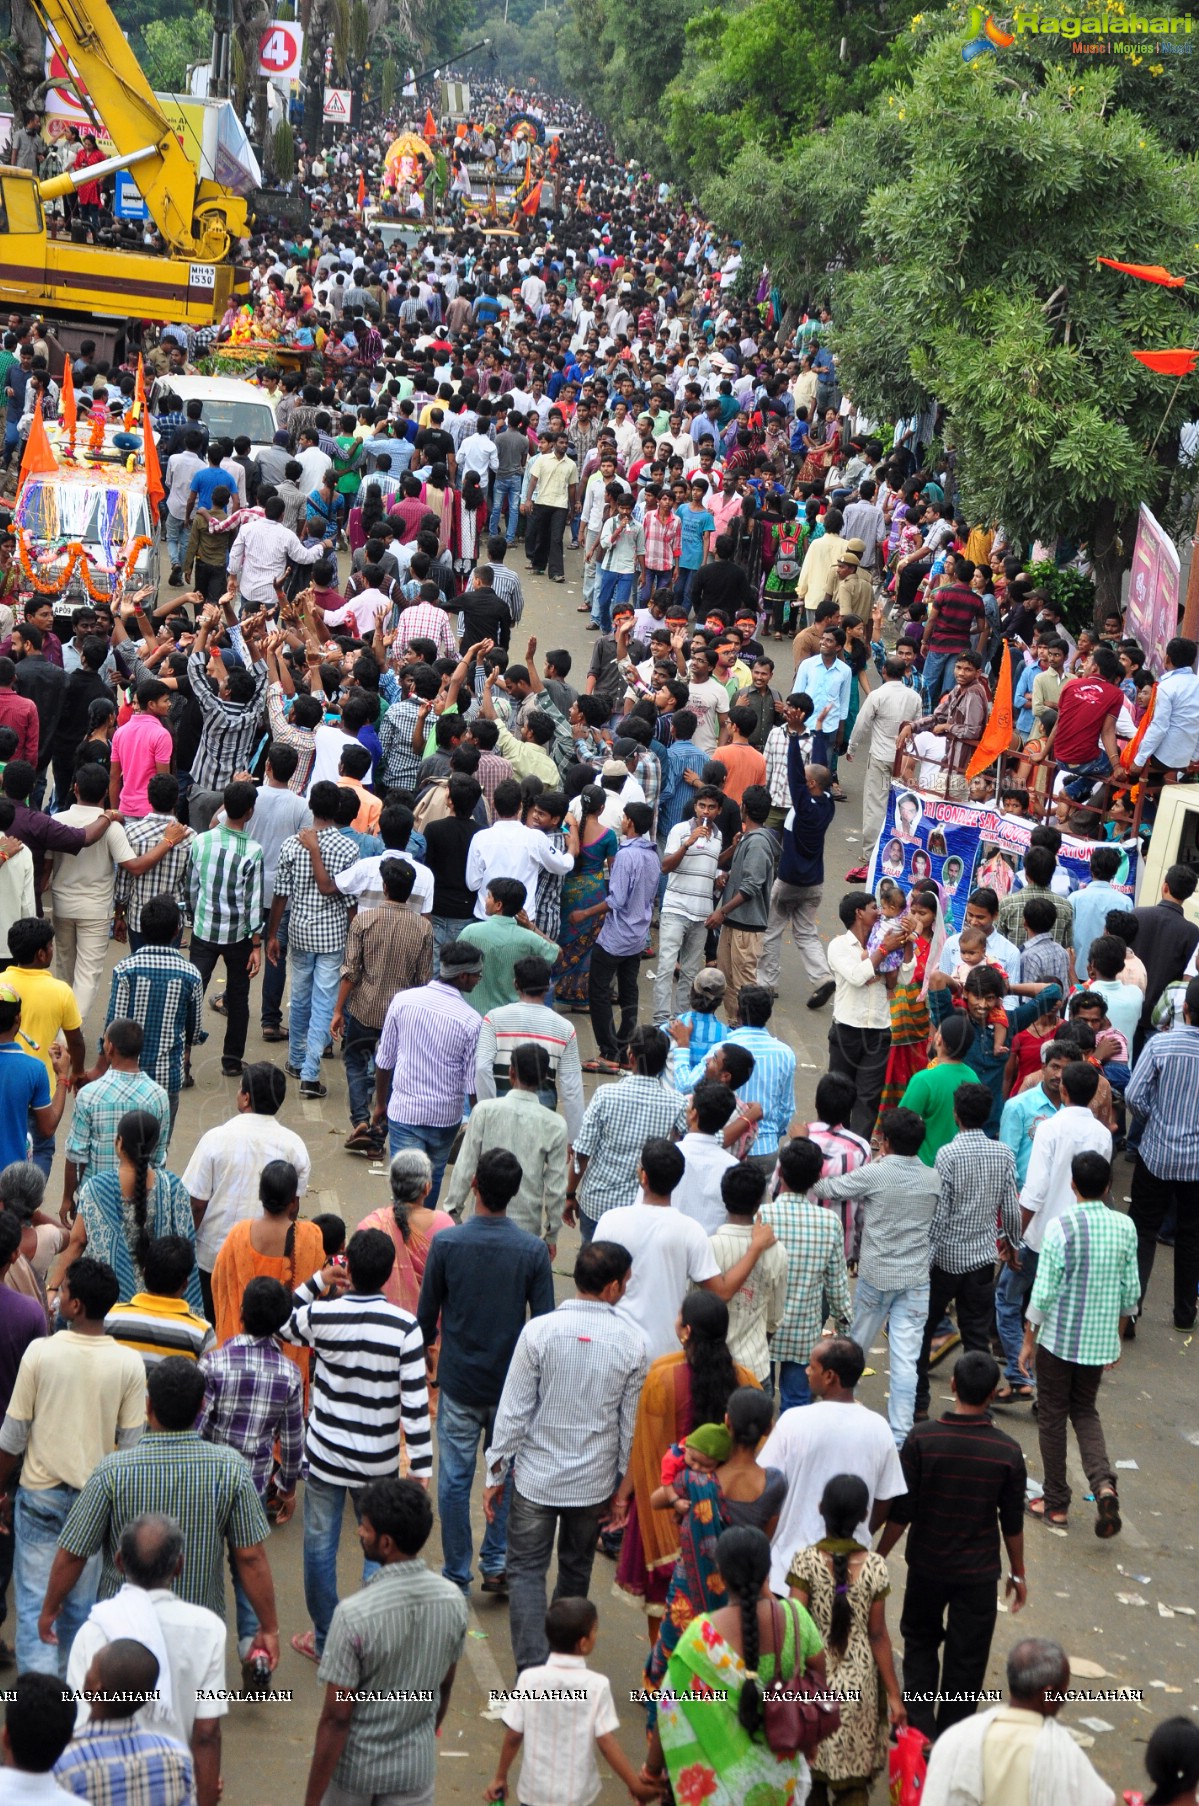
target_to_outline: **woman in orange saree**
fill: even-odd
[[[260,1217],[237,1223],[227,1236],[217,1257],[212,1276],[216,1336],[220,1345],[241,1333],[241,1305],[247,1283],[258,1276],[278,1279],[291,1293],[326,1264],[321,1233],[315,1222],[299,1219],[298,1175],[290,1161],[270,1161],[263,1170],[258,1191],[264,1212]],[[281,1341],[282,1352],[299,1367],[303,1376],[307,1409],[309,1350]]]

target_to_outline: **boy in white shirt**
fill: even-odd
[[[640,1779],[615,1739],[619,1724],[608,1679],[585,1665],[598,1636],[598,1612],[588,1599],[565,1597],[555,1600],[546,1613],[545,1628],[550,1651],[546,1664],[523,1669],[511,1694],[503,1695],[502,1720],[506,1729],[494,1779],[484,1796],[487,1801],[505,1800],[510,1766],[524,1746],[517,1794],[522,1806],[589,1806],[601,1792],[601,1782],[595,1758],[596,1747],[634,1799],[647,1802],[660,1797],[660,1784]]]

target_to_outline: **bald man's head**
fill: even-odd
[[[159,1675],[159,1660],[144,1644],[128,1638],[121,1638],[107,1644],[97,1651],[85,1677],[84,1689],[93,1719],[127,1720],[154,1695]]]
[[[170,1586],[182,1567],[184,1548],[183,1531],[176,1520],[161,1514],[143,1514],[129,1523],[122,1532],[117,1553],[117,1565],[132,1585],[146,1590]]]

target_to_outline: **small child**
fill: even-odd
[[[1000,802],[1001,812],[1023,818],[1028,818],[1030,801],[1028,791],[1022,788],[1004,789],[1001,796]]]
[[[867,953],[872,955],[884,937],[898,926],[906,908],[906,900],[900,887],[893,879],[885,878],[879,882],[876,895],[881,914],[868,936]],[[905,959],[905,949],[901,947],[886,955],[877,966],[878,973],[884,975],[887,992],[893,991],[897,983],[897,974]]]
[[[321,1232],[326,1262],[344,1251],[347,1235],[345,1222],[341,1217],[333,1213],[323,1213],[313,1218],[314,1222]]]
[[[519,1750],[525,1746],[518,1795],[526,1806],[572,1806],[598,1796],[600,1780],[594,1752],[596,1747],[634,1800],[651,1801],[661,1797],[661,1783],[640,1778],[616,1740],[619,1724],[608,1678],[585,1667],[598,1636],[598,1613],[590,1600],[570,1596],[554,1599],[545,1616],[545,1631],[550,1651],[547,1663],[526,1667],[502,1711],[505,1733],[494,1780],[483,1796],[488,1802],[506,1799],[509,1770]]]
[[[679,1498],[673,1486],[684,1467],[691,1466],[708,1472],[727,1461],[732,1447],[732,1435],[725,1424],[711,1423],[699,1426],[680,1443],[672,1444],[662,1458],[659,1487],[651,1494],[651,1505],[656,1509],[672,1508]]]
[[[1006,974],[998,962],[987,957],[987,937],[980,928],[965,927],[961,932],[959,939],[959,962],[952,975],[954,980],[963,987],[970,972],[982,967],[987,967],[999,973],[1006,983]],[[998,1056],[1007,1050],[1008,1016],[1001,1000],[996,1000],[988,1012],[986,1020],[993,1031],[993,1051]]]

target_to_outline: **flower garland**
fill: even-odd
[[[87,594],[96,603],[111,602],[111,593],[93,585],[89,565],[89,556],[81,542],[73,540],[67,544],[65,566],[48,581],[43,580],[34,569],[27,536],[20,528],[17,535],[18,555],[22,572],[33,589],[40,595],[58,596],[67,588],[73,575],[77,570]],[[126,552],[117,562],[112,573],[113,590],[130,575],[143,548],[153,544],[150,536],[137,536]]]

